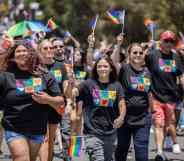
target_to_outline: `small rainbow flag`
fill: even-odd
[[[68,154],[72,157],[79,157],[81,153],[82,143],[82,137],[80,136],[71,136],[70,141],[70,145],[68,150]]]
[[[51,17],[48,21],[47,26],[48,27],[52,30],[54,30],[58,27],[55,22],[54,22],[52,18]]]
[[[156,28],[156,24],[154,23],[155,22],[150,19],[146,18],[144,20],[144,24],[150,32],[153,32]]]
[[[111,10],[113,11],[108,11],[106,12],[107,14],[108,19],[111,20],[112,23],[115,24],[120,24],[119,18],[120,14],[120,11],[115,11]]]
[[[92,30],[94,32],[96,27],[99,16],[100,15],[97,15],[90,21],[89,26]]]
[[[176,43],[176,47],[175,45],[176,49],[177,49],[181,47],[182,45],[183,43],[184,45],[184,37],[183,33],[179,32],[179,34],[180,38],[177,38]]]
[[[183,43],[181,39],[178,38],[176,41],[176,43],[175,48],[178,49],[182,46]]]

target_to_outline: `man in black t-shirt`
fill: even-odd
[[[154,122],[156,139],[157,155],[155,161],[167,160],[163,152],[164,130],[169,127],[172,132],[172,138],[174,142],[173,147],[176,146],[179,150],[179,146],[176,141],[175,117],[175,113],[174,113],[176,106],[181,94],[178,88],[178,83],[180,79],[183,75],[183,71],[184,69],[180,59],[177,54],[173,52],[174,44],[176,39],[174,33],[170,31],[166,31],[161,34],[160,40],[161,45],[159,50],[151,50],[146,59],[146,64],[150,71],[152,76],[152,91],[154,102],[153,100],[154,118]]]

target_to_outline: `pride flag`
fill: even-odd
[[[176,47],[175,45],[176,49],[180,48],[183,43],[184,45],[184,37],[183,33],[179,32],[179,36],[181,37],[177,38],[176,43]]]
[[[58,27],[54,21],[53,21],[51,17],[48,21],[47,26],[48,27],[52,30],[54,30]]]
[[[121,24],[119,19],[120,13],[120,11],[115,11],[111,10],[113,11],[107,11],[106,13],[109,20],[114,24]]]
[[[153,32],[156,28],[156,24],[154,23],[155,22],[150,19],[146,18],[144,20],[144,24],[150,32]]]
[[[82,143],[82,137],[78,136],[71,136],[70,141],[70,145],[68,150],[68,154],[72,157],[79,157],[81,153]]]
[[[96,27],[99,16],[100,15],[97,15],[90,21],[89,26],[92,30],[94,32]]]

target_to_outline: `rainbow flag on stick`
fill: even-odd
[[[70,141],[70,146],[68,150],[68,154],[72,157],[79,157],[81,153],[82,143],[82,137],[80,136],[71,136]]]
[[[180,38],[181,38],[181,42],[184,43],[184,36],[182,32],[179,32]]]
[[[119,11],[119,19],[120,23],[122,26],[122,35],[124,32],[124,28],[125,14],[125,10],[121,11]]]
[[[99,16],[98,14],[90,21],[89,26],[92,30],[93,34],[94,33],[97,23]]]
[[[156,24],[154,23],[155,22],[150,19],[146,18],[144,20],[144,24],[151,33],[152,35],[151,34],[152,40],[154,40],[155,34]]]
[[[119,17],[120,11],[108,11],[106,12],[108,19],[114,24],[118,24],[116,25],[121,24],[119,20]]]
[[[49,28],[52,30],[54,30],[58,27],[55,22],[54,22],[52,18],[51,17],[48,21],[47,26]]]

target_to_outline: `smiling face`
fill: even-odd
[[[76,61],[73,63],[81,63],[81,61],[82,57],[79,49],[75,49],[74,57],[74,61]]]
[[[131,49],[129,55],[129,60],[130,64],[134,64],[141,65],[144,63],[145,55],[145,53],[144,53],[142,48],[140,46],[136,45],[134,45]]]
[[[97,66],[96,71],[97,69],[97,73],[99,77],[100,78],[109,78],[110,74],[110,73],[112,70],[110,65],[105,59],[101,59],[98,63]]]
[[[40,48],[40,57],[43,62],[43,63],[49,65],[47,64],[52,64],[54,61],[54,56],[53,47],[51,43],[52,42],[47,41],[43,41]]]
[[[29,56],[28,50],[25,46],[21,45],[20,45],[15,49],[14,60],[18,67],[19,68],[22,70],[27,70],[29,69],[27,64],[28,58],[28,54]]]
[[[175,41],[171,39],[165,39],[161,41],[161,50],[166,54],[170,54],[170,52],[174,47]]]
[[[59,56],[63,56],[65,52],[65,49],[63,41],[59,40],[55,40],[53,43],[54,53]]]

